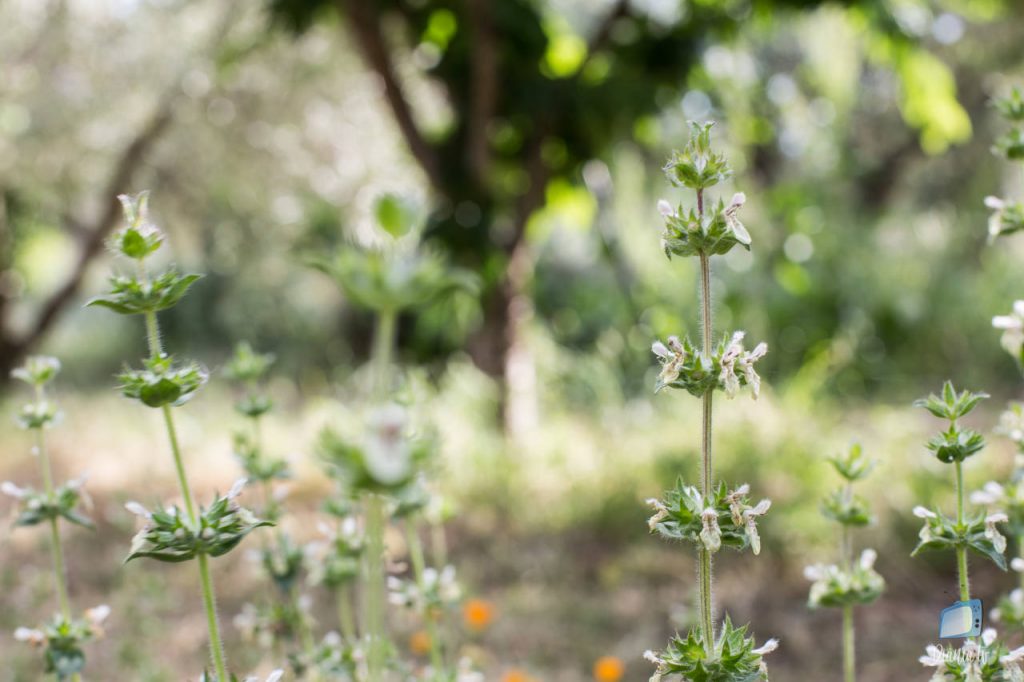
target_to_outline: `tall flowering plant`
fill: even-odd
[[[845,483],[822,501],[822,513],[840,526],[839,561],[835,564],[816,564],[805,569],[805,576],[812,581],[809,596],[810,608],[830,607],[842,609],[843,651],[843,674],[845,682],[856,680],[854,606],[872,604],[884,592],[885,580],[873,569],[877,554],[873,549],[866,549],[855,559],[852,536],[853,529],[869,525],[873,520],[866,501],[853,492],[853,484],[865,478],[875,464],[865,456],[860,445],[856,443],[844,453],[828,460]]]
[[[246,480],[237,481],[226,495],[215,495],[208,507],[197,506],[188,478],[175,424],[173,409],[188,402],[207,381],[208,372],[196,362],[179,362],[164,350],[157,314],[176,305],[200,275],[181,273],[172,267],[158,274],[150,274],[147,261],[164,243],[164,234],[148,217],[148,192],[134,196],[120,195],[126,225],[112,237],[110,248],[134,264],[134,273],[113,275],[109,293],[92,299],[88,305],[103,307],[124,315],[138,315],[143,318],[149,352],[140,369],[125,369],[119,376],[123,395],[160,412],[163,419],[183,505],[161,506],[151,510],[135,502],[129,502],[128,509],[144,519],[144,528],[134,537],[127,561],[147,557],[164,562],[196,561],[208,630],[210,654],[215,677],[203,674],[208,682],[229,682],[235,678],[229,676],[222,642],[209,560],[230,552],[253,530],[272,523],[259,518],[237,502]]]
[[[82,502],[88,500],[83,489],[84,479],[72,480],[59,485],[54,484],[50,458],[45,437],[46,431],[59,420],[60,414],[46,389],[60,371],[61,365],[55,357],[31,356],[23,366],[14,370],[11,376],[31,386],[33,400],[23,406],[18,416],[19,425],[33,434],[32,454],[38,459],[42,488],[19,487],[8,480],[0,484],[0,490],[17,501],[18,509],[15,526],[45,525],[49,532],[54,590],[58,612],[45,624],[37,628],[19,627],[14,634],[15,638],[42,650],[46,672],[54,674],[58,681],[79,681],[85,664],[82,643],[103,634],[103,623],[111,611],[104,605],[86,610],[81,618],[75,618],[69,594],[67,570],[61,538],[60,525],[62,521],[89,528],[94,526],[82,510]]]
[[[739,330],[714,341],[711,277],[712,257],[725,255],[737,246],[749,249],[752,240],[738,216],[746,195],[737,192],[728,203],[710,200],[707,191],[732,175],[725,158],[711,148],[712,123],[690,123],[691,138],[683,151],[674,153],[664,170],[671,185],[695,191],[695,205],[687,209],[662,200],[657,205],[665,223],[661,245],[667,257],[694,257],[700,265],[701,335],[698,343],[674,336],[651,347],[662,367],[654,390],[681,389],[700,400],[702,416],[700,486],[686,483],[682,476],[663,498],[648,500],[655,512],[649,521],[650,531],[670,540],[684,540],[696,546],[699,623],[684,637],[676,635],[662,652],[647,651],[646,656],[656,667],[652,682],[677,678],[694,682],[750,682],[768,678],[763,657],[778,646],[774,638],[758,648],[745,627],[735,627],[726,615],[719,627],[715,612],[712,573],[713,556],[724,547],[758,553],[762,549],[756,521],[769,510],[771,503],[766,498],[752,505],[748,484],[731,487],[714,479],[712,452],[712,410],[714,393],[721,392],[731,399],[745,386],[756,400],[761,385],[754,364],[768,352],[763,342],[748,351],[743,344],[745,333]]]

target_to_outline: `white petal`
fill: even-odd
[[[21,499],[26,495],[26,490],[9,481],[0,482],[0,492],[1,492],[13,498]]]
[[[238,497],[242,492],[248,481],[248,478],[243,477],[236,480],[227,494],[227,498],[232,500]]]
[[[993,628],[986,628],[983,632],[981,636],[982,641],[985,646],[989,646],[996,640],[997,636],[997,631]]]
[[[761,647],[753,650],[753,653],[760,655],[764,655],[773,652],[778,648],[779,642],[776,638],[771,638],[764,643]]]
[[[864,550],[863,549],[859,562],[862,569],[867,570],[872,569],[877,558],[877,552],[874,550],[869,548]]]
[[[661,341],[657,341],[652,344],[651,349],[654,354],[660,357],[669,359],[673,357],[673,355],[665,345]]]
[[[931,519],[938,518],[936,514],[930,510],[922,506],[914,506],[913,513],[916,517],[924,519]]]
[[[1010,565],[1011,570],[1018,572],[1024,572],[1024,558],[1016,557],[1011,560]]]
[[[660,214],[665,217],[669,217],[674,215],[675,213],[674,209],[668,201],[663,199],[659,199],[657,203],[657,207]]]
[[[151,518],[151,513],[141,504],[135,501],[129,501],[124,504],[126,509],[133,514],[147,519]]]
[[[994,210],[1002,210],[1005,206],[1005,202],[1001,199],[995,196],[986,196],[984,200],[984,205],[988,208]]]
[[[998,329],[1006,330],[1013,329],[1020,329],[1024,323],[1020,320],[1013,316],[1001,315],[992,318],[992,327]]]
[[[997,523],[1004,523],[1008,522],[1008,517],[1005,513],[1001,512],[997,512],[990,515],[985,518],[985,523],[988,524],[993,525]]]
[[[738,208],[744,205],[746,200],[745,193],[741,192],[736,192],[733,196],[730,202],[730,207]]]

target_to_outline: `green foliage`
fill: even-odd
[[[861,527],[869,525],[873,520],[867,502],[860,496],[854,495],[845,489],[835,490],[822,501],[822,513],[827,517],[845,526],[857,526]]]
[[[231,380],[243,383],[254,383],[263,380],[276,359],[273,353],[256,353],[248,342],[242,341],[237,344],[232,357],[225,366],[223,372],[225,377]]]
[[[673,211],[666,203],[661,205],[667,228],[662,235],[662,245],[666,256],[671,259],[672,255],[687,257],[702,254],[709,255],[726,255],[737,243],[749,251],[751,240],[750,235],[737,217],[738,211],[745,201],[744,195],[737,193],[727,207],[720,199],[716,205],[701,213],[692,208],[687,214],[681,207]]]
[[[424,306],[456,292],[473,293],[477,290],[476,278],[466,271],[451,267],[437,252],[430,250],[365,249],[350,247],[338,251],[331,259],[312,259],[311,265],[334,279],[349,299],[358,305],[377,311],[397,312]]]
[[[873,550],[868,549],[862,552],[860,559],[846,567],[835,565],[820,565],[810,566],[805,569],[805,577],[813,581],[809,594],[809,606],[813,608],[824,607],[837,608],[871,604],[881,595],[885,588],[885,580],[873,569],[876,555]]]
[[[916,400],[913,406],[925,408],[935,416],[953,421],[963,417],[972,411],[981,400],[990,397],[985,393],[976,393],[966,390],[958,393],[951,381],[945,381],[941,395],[930,394],[926,399]]]
[[[983,436],[973,429],[959,427],[952,423],[949,429],[938,434],[930,439],[926,445],[942,463],[961,462],[985,448],[985,442]]]
[[[995,107],[1003,117],[1012,122],[1019,123],[1024,123],[1024,96],[1020,87],[1013,87],[1006,97],[995,98],[994,103]]]
[[[751,547],[754,554],[760,553],[760,540],[756,525],[757,518],[768,512],[771,502],[763,499],[756,506],[750,507],[749,486],[743,485],[729,492],[723,482],[719,483],[711,499],[706,500],[698,488],[684,483],[680,477],[674,489],[668,490],[662,500],[647,500],[656,512],[648,521],[649,529],[665,538],[675,540],[686,540],[713,553],[724,547],[741,550]]]
[[[233,441],[234,446],[233,451],[243,468],[249,479],[255,482],[264,483],[277,479],[285,479],[290,476],[288,462],[284,459],[266,457],[260,448],[249,434],[241,432],[235,432]]]
[[[683,150],[674,152],[664,168],[666,176],[672,184],[678,187],[687,187],[698,191],[702,191],[727,179],[733,174],[723,154],[711,149],[711,131],[715,122],[701,122],[689,121],[690,138]]]
[[[217,496],[209,508],[200,509],[197,528],[193,526],[183,511],[176,507],[147,511],[135,502],[129,506],[129,510],[147,519],[145,527],[134,537],[129,555],[125,561],[146,557],[165,562],[181,562],[193,559],[200,553],[214,557],[226,554],[239,544],[244,537],[257,528],[275,525],[271,522],[257,518],[253,513],[237,504],[235,500],[244,484],[244,478],[226,496]]]
[[[163,242],[163,235],[157,227],[149,221],[148,206],[149,191],[144,191],[134,196],[124,194],[117,196],[124,213],[126,225],[114,235],[110,242],[111,249],[131,259],[142,261],[157,250]]]
[[[377,199],[374,206],[374,212],[378,225],[393,238],[399,238],[412,233],[417,232],[421,229],[422,213],[412,202],[400,196],[392,194],[386,194]]]
[[[656,393],[666,387],[685,389],[693,396],[700,397],[709,391],[718,389],[724,391],[729,398],[734,397],[742,386],[749,386],[754,400],[759,395],[760,379],[753,365],[768,352],[766,344],[760,343],[751,351],[745,350],[742,344],[744,332],[736,332],[731,337],[727,335],[718,343],[710,357],[692,343],[689,338],[681,341],[675,336],[669,337],[667,345],[656,341],[651,347],[662,366],[655,387]]]
[[[205,384],[208,378],[207,370],[193,362],[175,367],[172,356],[164,355],[159,357],[150,357],[144,361],[145,369],[124,371],[118,377],[121,382],[121,391],[126,397],[137,400],[150,407],[177,406],[184,404],[194,396],[195,392]]]
[[[832,464],[837,473],[849,483],[864,479],[874,468],[877,462],[868,458],[863,451],[862,446],[858,443],[854,443],[845,451],[841,454],[829,457],[828,461]]]
[[[54,405],[44,400],[23,405],[17,417],[17,421],[21,427],[28,430],[35,429],[41,429],[47,427],[55,422],[59,416],[59,412]]]
[[[747,637],[747,626],[734,627],[727,615],[709,656],[706,650],[698,630],[692,628],[685,638],[673,637],[665,651],[658,655],[649,653],[648,658],[659,665],[651,681],[656,682],[663,680],[678,679],[690,682],[757,682],[768,679],[762,657],[777,646],[776,640],[770,640],[760,648],[756,648],[753,637]]]
[[[111,290],[109,294],[92,298],[86,305],[104,307],[124,315],[153,313],[173,307],[182,299],[194,282],[202,277],[197,274],[183,275],[173,268],[159,275],[153,280],[146,279],[142,280],[133,276],[116,275],[111,277],[110,284]]]
[[[70,680],[84,669],[85,658],[81,645],[87,641],[103,634],[102,624],[110,612],[107,606],[100,606],[86,611],[82,619],[74,619],[58,615],[39,629],[19,628],[14,632],[15,639],[29,643],[34,646],[43,647],[47,673],[51,673],[60,681]]]
[[[916,556],[920,551],[931,550],[954,549],[965,547],[990,560],[1003,570],[1007,570],[1007,564],[1004,554],[1006,547],[1006,539],[995,526],[999,523],[1004,523],[1008,520],[1005,514],[994,514],[987,516],[981,513],[967,517],[962,525],[944,516],[937,510],[933,511],[918,506],[914,511],[918,517],[924,519],[924,525],[919,534],[919,542],[910,556]]]

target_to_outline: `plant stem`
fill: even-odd
[[[369,639],[367,660],[368,668],[368,677],[370,682],[380,682],[383,678],[385,648],[384,635],[385,578],[384,565],[385,499],[377,494],[368,492],[365,502],[367,546],[365,553],[365,627]]]
[[[227,670],[216,610],[216,604],[207,556],[201,552],[197,554],[203,599],[207,619],[210,654],[213,661],[218,682],[228,682]],[[200,530],[196,507],[186,473],[170,406],[165,404],[162,408],[166,430],[171,449],[180,490],[190,525],[197,534]],[[148,344],[151,358],[161,357],[163,354],[157,317],[154,311],[146,311],[145,318]]]
[[[427,609],[424,614],[425,625],[430,643],[430,652],[434,679],[447,679],[444,662],[443,649],[437,625],[432,614]],[[406,532],[411,561],[413,565],[416,582],[421,594],[425,594],[426,585],[424,580],[425,566],[424,552],[419,536],[411,519],[406,524]]]
[[[711,659],[714,649],[714,638],[712,564],[711,552],[704,547],[699,547],[699,603],[702,637],[706,655]],[[704,395],[702,401],[702,437],[701,441],[702,471],[701,481],[703,497],[706,505],[711,498],[713,485],[712,450],[712,399],[713,391],[709,390]],[[712,350],[712,309],[710,283],[710,259],[706,253],[701,252],[699,256],[700,260],[701,283],[702,339],[702,350],[706,358],[711,356]],[[698,214],[703,215],[703,190],[697,190]]]
[[[965,546],[959,545],[956,550],[960,596],[960,600],[965,602],[970,600],[969,582],[967,560],[967,550]],[[964,525],[964,490],[962,468],[962,462],[956,460],[955,465],[957,504],[957,524],[958,530],[962,530]]]
[[[853,606],[848,604],[843,607],[843,653],[844,675],[844,682],[855,682],[855,635],[853,615]]]
[[[65,620],[70,621],[71,611],[67,585],[66,571],[57,518],[51,518],[49,522],[50,528],[50,540],[55,588],[61,614]],[[53,500],[54,492],[52,473],[45,441],[44,429],[40,427],[35,430],[37,456],[39,457],[45,493],[48,499]],[[36,392],[41,401],[44,397],[41,389]]]
[[[219,631],[219,626],[216,608],[216,601],[209,569],[208,558],[206,554],[200,552],[197,556],[202,587],[203,599],[207,618],[211,655],[214,665],[218,682],[228,682],[227,670],[224,653]]]
[[[373,398],[380,399],[385,395],[387,390],[388,376],[395,339],[396,323],[396,313],[387,309],[378,313],[372,356],[373,390]]]
[[[345,638],[349,643],[354,643],[356,639],[356,629],[350,599],[350,592],[347,586],[338,586],[336,592],[336,596],[338,615],[340,627]]]

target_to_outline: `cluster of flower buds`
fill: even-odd
[[[147,557],[166,562],[178,562],[190,560],[200,554],[216,557],[227,553],[240,543],[243,538],[257,528],[274,524],[268,521],[259,519],[253,513],[239,505],[236,500],[244,488],[245,479],[240,479],[225,496],[216,496],[210,507],[201,509],[197,521],[199,527],[193,527],[186,513],[175,506],[169,508],[150,511],[137,502],[130,502],[125,505],[128,510],[146,520],[146,524],[134,537],[127,561],[142,557]]]
[[[325,430],[320,437],[320,452],[336,477],[352,492],[364,491],[387,493],[398,493],[413,483],[435,451],[434,439],[427,435],[414,433],[407,410],[400,405],[390,403],[371,410],[363,423],[361,434],[341,435],[332,430]]]
[[[199,364],[191,362],[175,366],[172,356],[166,355],[148,358],[144,362],[145,368],[140,370],[127,370],[118,375],[121,385],[121,390],[124,396],[138,401],[149,407],[157,408],[167,405],[179,406],[189,401],[208,379],[208,372]]]
[[[951,382],[946,381],[941,395],[931,394],[928,398],[916,401],[914,405],[926,409],[935,416],[949,421],[949,428],[941,432],[928,441],[927,446],[939,460],[945,463],[961,462],[985,448],[985,441],[981,434],[973,429],[960,426],[957,421],[972,411],[981,400],[990,397],[984,393],[974,393],[966,390],[958,393]]]
[[[911,556],[916,556],[921,550],[954,549],[961,547],[966,547],[991,560],[1004,571],[1007,567],[1005,556],[1006,539],[997,526],[1008,521],[1007,515],[1001,511],[989,514],[979,513],[966,518],[962,524],[943,515],[938,510],[930,510],[922,506],[916,506],[913,511],[914,515],[924,520],[924,525],[919,533],[919,541]]]
[[[685,638],[676,636],[671,639],[667,648],[659,653],[648,651],[644,653],[644,658],[658,667],[649,682],[660,682],[676,675],[685,680],[721,681],[725,682],[767,679],[767,671],[763,657],[777,649],[778,641],[771,638],[758,648],[753,638],[747,636],[747,626],[735,627],[726,615],[717,639],[711,649],[712,653],[708,654],[697,630],[691,630]]]
[[[1001,680],[1016,682],[1024,679],[1024,671],[1020,668],[1024,660],[1024,646],[1010,651],[998,638],[998,634],[995,629],[987,628],[979,638],[966,638],[960,649],[956,650],[932,645],[926,646],[926,653],[918,659],[923,666],[936,669],[930,680],[934,682],[983,682]]]
[[[652,344],[652,351],[657,357],[662,367],[655,386],[656,393],[666,387],[681,388],[698,398],[715,389],[724,391],[727,397],[733,398],[743,386],[750,387],[752,398],[757,399],[760,389],[760,378],[753,365],[767,353],[767,345],[762,342],[749,352],[743,345],[744,332],[737,332],[723,338],[710,356],[699,349],[687,338],[681,341],[677,336],[669,337],[667,344],[659,341]]]
[[[419,580],[404,579],[393,576],[388,576],[388,585],[390,592],[389,601],[394,605],[411,609],[428,617],[432,617],[458,604],[462,599],[463,591],[457,579],[454,566],[448,565],[439,571],[432,567],[425,567]]]
[[[46,672],[54,674],[59,681],[69,680],[84,669],[85,657],[81,647],[84,642],[104,635],[103,624],[110,614],[110,608],[105,604],[86,610],[81,619],[71,619],[58,615],[48,623],[38,628],[18,627],[14,633],[15,640],[27,643],[43,650],[46,663]]]
[[[1024,161],[1024,95],[1019,88],[1013,88],[1007,97],[995,99],[995,106],[1002,116],[1010,122],[1013,127],[1005,134],[998,138],[992,151],[1010,161]],[[988,226],[990,241],[998,237],[1018,232],[1024,229],[1024,206],[1019,202],[1012,201],[989,195],[985,200],[985,204],[992,212]]]
[[[818,564],[804,568],[804,575],[812,584],[809,594],[809,604],[811,608],[826,607],[842,607],[852,605],[866,605],[874,602],[885,589],[885,580],[873,569],[878,554],[872,549],[864,549],[858,560],[849,567],[843,567],[833,564]]]
[[[354,517],[346,516],[336,527],[323,523],[317,525],[324,539],[309,544],[310,582],[315,585],[321,585],[333,590],[340,588],[351,583],[358,577],[361,564],[361,557],[365,547],[365,538]]]
[[[681,478],[674,489],[668,491],[663,499],[650,499],[646,502],[656,511],[648,522],[649,529],[668,539],[687,540],[714,553],[724,546],[741,551],[749,546],[755,555],[760,552],[760,539],[756,525],[757,519],[767,513],[771,505],[770,500],[765,499],[753,506],[750,505],[749,486],[745,484],[730,492],[723,482],[715,490],[711,498],[706,500],[697,487],[684,484]]]
[[[665,229],[661,237],[663,250],[669,259],[674,255],[684,257],[702,255],[725,255],[738,244],[749,250],[752,239],[737,215],[746,200],[744,193],[735,193],[728,205],[721,201],[699,213],[695,208],[685,212],[682,207],[673,208],[666,200],[659,200],[658,208],[665,221]]]
[[[90,528],[94,527],[92,521],[79,510],[79,502],[83,500],[86,507],[90,506],[90,499],[84,490],[85,477],[71,480],[55,488],[52,493],[37,491],[29,487],[20,487],[8,481],[0,483],[0,491],[19,501],[19,511],[15,521],[17,526],[30,526],[46,522],[59,517],[81,526]]]

